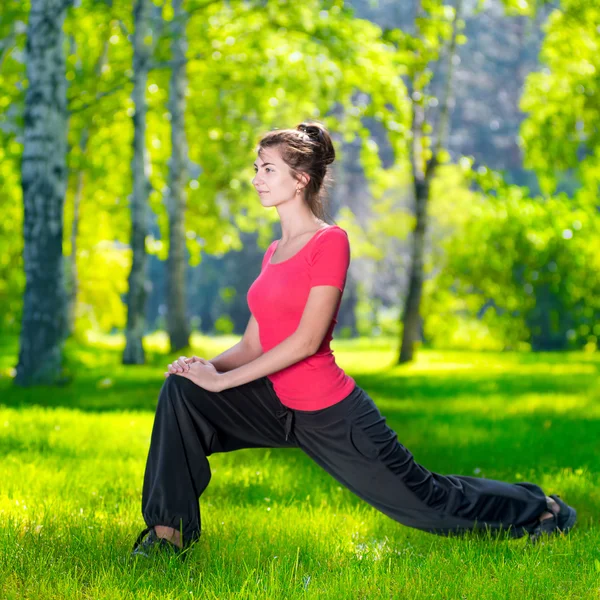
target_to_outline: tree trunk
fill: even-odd
[[[187,144],[184,127],[186,78],[185,56],[187,47],[186,28],[187,21],[182,6],[182,0],[173,0],[173,30],[172,51],[173,65],[171,73],[168,106],[171,118],[171,154],[169,174],[169,192],[167,198],[167,207],[169,218],[169,253],[167,263],[167,326],[172,352],[189,346],[190,330],[186,312],[186,265],[185,224],[187,165]]]
[[[398,359],[398,364],[409,362],[414,358],[414,344],[421,339],[421,333],[424,328],[420,310],[424,278],[424,264],[426,233],[428,222],[428,205],[430,194],[430,183],[434,176],[438,163],[438,156],[444,145],[448,134],[454,68],[453,59],[456,52],[458,27],[461,17],[463,0],[457,0],[456,10],[454,15],[452,34],[447,54],[448,68],[444,90],[442,94],[440,111],[431,160],[425,161],[423,157],[424,148],[422,142],[424,133],[425,117],[424,97],[423,90],[418,90],[418,95],[411,93],[413,100],[413,120],[412,124],[413,142],[410,155],[412,167],[415,204],[415,225],[412,233],[411,262],[407,295],[402,316],[403,323],[401,348]],[[419,4],[416,16],[420,16],[421,7]]]
[[[19,356],[14,383],[21,385],[61,382],[62,349],[66,331],[67,301],[64,284],[62,244],[63,238],[63,209],[67,183],[66,148],[67,119],[65,58],[63,52],[63,25],[68,4],[65,0],[32,0],[27,30],[26,53],[26,72],[28,84],[25,96],[24,119],[24,138],[21,173],[24,213],[24,268],[26,277]]]
[[[427,222],[427,206],[429,198],[429,179],[424,177],[420,179],[416,179],[414,185],[415,207],[415,224],[412,234],[410,274],[408,284],[408,292],[405,303],[402,318],[403,325],[401,349],[398,362],[403,363],[412,361],[414,352],[414,343],[420,339],[420,329],[421,325],[420,308],[424,278],[423,271]]]
[[[134,51],[133,56],[134,86],[132,95],[135,111],[133,118],[134,132],[132,165],[133,181],[133,189],[130,203],[132,224],[131,235],[132,263],[128,281],[126,338],[126,344],[122,360],[123,364],[144,364],[145,356],[142,340],[145,326],[145,308],[147,292],[147,282],[146,278],[147,262],[145,239],[148,232],[148,199],[150,188],[148,173],[148,161],[145,141],[146,133],[146,104],[145,95],[147,84],[149,49],[144,40],[149,35],[150,0],[137,0],[134,9],[134,30],[133,39]]]

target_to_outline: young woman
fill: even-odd
[[[555,495],[548,497],[537,484],[504,482],[466,476],[437,474],[416,463],[366,392],[337,365],[330,347],[350,260],[349,238],[343,228],[325,223],[322,193],[335,152],[329,133],[321,124],[314,122],[267,133],[258,144],[253,183],[263,206],[277,208],[282,228],[282,237],[271,244],[263,257],[261,272],[246,294],[251,316],[242,340],[212,360],[181,357],[170,365],[158,401],[143,486],[142,513],[147,526],[137,539],[132,553],[146,555],[159,548],[179,553],[201,535],[199,498],[212,478],[208,455],[244,448],[274,447],[298,447],[351,491],[388,516],[404,525],[441,535],[479,530],[508,533],[514,538],[529,534],[533,542],[544,534],[569,531],[576,521],[576,511]]]

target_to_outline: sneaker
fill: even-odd
[[[549,495],[559,506],[559,512],[548,518],[541,521],[530,536],[530,542],[533,544],[537,543],[543,536],[549,536],[555,534],[568,533],[575,524],[577,516],[576,510],[561,500],[560,496],[556,495]]]
[[[134,544],[131,556],[143,556],[148,558],[157,553],[164,554],[164,553],[177,555],[183,557],[184,553],[181,548],[167,539],[158,537],[153,527],[146,527],[140,534]]]

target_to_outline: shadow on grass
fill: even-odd
[[[479,401],[484,408],[489,399],[502,396],[513,402],[531,395],[553,397],[558,395],[577,396],[598,400],[600,395],[597,384],[600,377],[600,357],[580,353],[517,353],[429,352],[426,372],[405,367],[384,366],[377,372],[349,373],[376,402],[385,401],[388,410],[391,402],[398,404],[399,413],[404,415],[441,410],[445,402],[466,399]],[[39,386],[28,388],[15,386],[10,377],[0,377],[0,402],[11,407],[38,405],[42,406],[75,408],[86,411],[142,410],[153,411],[162,385],[167,364],[173,360],[173,354],[147,350],[145,365],[121,365],[121,348],[86,345],[68,339],[65,349],[66,371],[74,376],[65,386]],[[0,342],[0,367],[3,371],[16,362],[19,340],[15,337],[5,336]],[[364,352],[367,356],[370,350],[352,340],[343,343],[340,352]],[[211,355],[215,350],[201,352],[196,348],[187,350],[187,354]],[[482,356],[493,368],[481,363]]]
[[[485,407],[488,400],[502,395],[511,403],[532,395],[547,396],[550,404],[556,396],[580,396],[597,402],[600,398],[597,372],[555,373],[493,373],[403,374],[400,368],[368,374],[351,374],[356,381],[376,402],[397,403],[399,411],[404,415],[431,412],[440,408],[448,401],[473,400]],[[12,407],[37,405],[49,407],[62,407],[101,412],[119,410],[154,411],[164,379],[164,357],[154,357],[155,364],[125,366],[120,364],[84,365],[77,369],[77,377],[63,387],[41,386],[26,388],[15,386],[10,378],[0,378],[0,395],[2,404]],[[567,411],[563,418],[570,418]]]
[[[453,464],[467,464],[467,468],[478,469],[484,463],[495,470],[515,469],[515,465],[534,465],[538,460],[549,466],[596,467],[600,432],[600,394],[598,386],[600,360],[597,356],[578,353],[510,354],[488,353],[491,368],[481,364],[482,353],[433,352],[425,356],[433,367],[425,372],[403,367],[386,368],[374,373],[350,373],[356,381],[375,401],[402,443],[417,454],[415,458],[431,469],[450,473]],[[90,412],[129,411],[154,411],[164,379],[163,373],[172,355],[147,351],[147,365],[121,365],[121,349],[66,344],[67,367],[78,376],[65,387],[42,386],[30,388],[15,387],[10,378],[0,378],[0,403],[13,408],[36,406],[69,408]],[[5,365],[16,357],[17,338],[7,338],[0,344],[0,364]],[[350,342],[342,351],[354,352]]]

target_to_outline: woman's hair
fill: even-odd
[[[264,148],[277,147],[280,151],[281,157],[291,170],[294,179],[300,181],[300,173],[306,173],[310,178],[309,182],[303,189],[304,198],[312,212],[320,219],[326,220],[326,215],[332,220],[325,206],[327,188],[333,180],[328,167],[335,159],[335,152],[331,137],[325,126],[319,122],[301,122],[295,129],[277,129],[270,131],[261,138],[256,149],[259,155]]]

